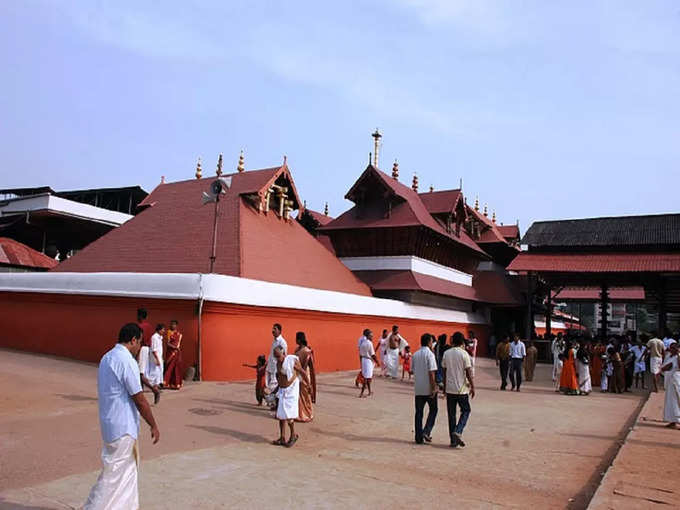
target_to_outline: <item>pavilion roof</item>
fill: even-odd
[[[505,239],[520,239],[520,231],[518,225],[497,225],[498,230]]]
[[[593,247],[631,247],[680,245],[680,214],[660,214],[653,215],[609,217],[552,221],[541,221],[533,223],[524,236],[522,243],[534,248],[551,247],[578,247],[582,248]]]
[[[58,265],[57,261],[19,242],[9,238],[4,237],[0,237],[0,265],[4,265],[19,266],[27,268],[42,269],[50,269]]]
[[[483,258],[487,258],[487,255],[462,229],[459,236],[452,232],[448,232],[433,218],[418,194],[410,188],[371,165],[370,164],[344,197],[356,203],[359,190],[363,182],[369,179],[375,179],[386,191],[399,199],[399,203],[393,204],[389,217],[368,217],[358,218],[356,212],[357,206],[353,207],[325,226],[321,230],[398,227],[413,226],[423,226],[467,248]]]
[[[545,253],[521,252],[510,264],[507,269],[513,271],[526,271],[564,273],[634,273],[657,272],[663,273],[680,272],[680,253],[613,252],[609,253],[596,252],[592,253]]]
[[[554,295],[554,300],[559,301],[582,301],[580,302],[600,301],[601,288],[597,287],[565,287]],[[640,302],[645,300],[645,292],[643,287],[636,286],[634,287],[617,287],[608,289],[608,300],[620,302]]]
[[[459,200],[462,199],[462,194],[460,189],[453,189],[449,190],[433,191],[429,192],[419,193],[418,196],[427,210],[431,214],[441,214],[450,213],[454,211]]]
[[[253,202],[262,198],[273,183],[284,183],[289,189],[289,199],[293,200],[295,209],[299,208],[300,202],[288,167],[284,162],[283,166],[231,174],[231,188],[220,198],[217,237],[217,255],[214,269],[216,273],[313,288],[369,295],[371,290],[356,278],[343,264],[296,221],[281,219],[275,211],[260,212]],[[202,205],[201,196],[216,176],[171,183],[160,184],[143,202],[145,209],[122,226],[108,233],[56,267],[54,271],[85,272],[205,273],[209,271],[209,259],[212,243],[214,208],[212,204]]]

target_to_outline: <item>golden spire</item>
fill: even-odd
[[[216,171],[216,174],[218,177],[222,175],[223,171],[222,169],[223,167],[223,156],[220,152],[218,159]]]
[[[488,207],[486,203],[484,206],[484,211],[483,213],[485,217],[488,217]]]
[[[414,173],[412,183],[412,187],[413,191],[417,193],[418,191],[418,178],[416,173]]]
[[[382,137],[377,127],[375,131],[371,136],[374,138],[373,167],[379,168],[378,163],[379,165],[379,146],[380,140]]]
[[[244,163],[244,153],[243,149],[241,149],[238,162],[237,171],[240,173],[244,171],[245,170]]]
[[[434,192],[434,186],[432,185],[430,185],[429,189],[430,193]]]
[[[392,174],[393,179],[398,180],[399,176],[399,174],[398,163],[396,159],[395,160],[393,165]]]
[[[327,201],[325,204],[324,213],[324,215],[328,216],[329,212],[329,208],[328,203]]]
[[[195,175],[196,179],[200,179],[202,176],[201,159],[199,156],[196,167],[196,171]]]
[[[165,177],[163,174],[161,177],[160,184],[165,184]]]
[[[479,201],[478,196],[476,196],[474,206],[475,211],[479,211]]]
[[[495,209],[492,214],[492,222],[495,223],[496,223],[496,214]]]

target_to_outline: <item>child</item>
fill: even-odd
[[[258,406],[261,406],[264,398],[265,398],[265,389],[266,363],[266,359],[265,355],[259,355],[257,359],[257,364],[253,365],[243,364],[243,366],[256,369],[256,384],[255,393]]]
[[[403,354],[401,356],[403,360],[402,380],[403,380],[406,373],[410,374],[409,375],[409,381],[412,375],[411,366],[411,361],[412,355],[410,351],[410,346],[405,346]]]

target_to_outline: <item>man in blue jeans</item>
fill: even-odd
[[[462,435],[471,411],[469,399],[474,398],[475,393],[471,360],[464,348],[465,339],[462,333],[456,332],[452,338],[452,348],[445,352],[442,362],[443,379],[445,384],[450,441],[451,448],[465,447],[465,443],[462,439]],[[456,420],[456,406],[460,406],[460,418]]]
[[[432,442],[431,433],[434,426],[438,410],[436,377],[437,363],[432,348],[434,336],[426,333],[421,336],[421,348],[412,356],[412,369],[414,377],[415,403],[415,443],[420,444]],[[429,406],[428,416],[423,430],[423,414],[425,403]]]

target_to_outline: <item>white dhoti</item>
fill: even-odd
[[[659,374],[661,371],[662,359],[663,358],[654,356],[649,358],[650,360],[650,372],[655,375]]]
[[[147,374],[146,376],[151,385],[160,385],[163,381],[163,362],[161,359],[161,364],[157,366],[155,355],[151,354],[148,365]]]
[[[554,361],[553,370],[553,380],[555,389],[559,391],[560,385],[561,374],[563,367],[563,361],[558,358]]]
[[[142,346],[139,352],[138,360],[139,370],[141,374],[148,378],[149,354],[150,350],[148,346]]]
[[[278,393],[278,405],[276,415],[277,419],[284,420],[297,419],[299,416],[299,378],[295,378],[294,382],[289,386],[285,388],[279,388]]]
[[[368,358],[362,357],[361,360],[361,370],[362,376],[366,379],[372,379],[374,366],[373,360]]]
[[[581,393],[589,393],[592,391],[591,374],[590,376],[589,364],[582,363],[579,361],[577,361],[578,373],[579,389]]]
[[[680,372],[676,371],[670,371],[665,373],[665,376],[669,381],[665,391],[664,412],[664,421],[670,423],[680,423]]]
[[[96,483],[92,488],[83,510],[110,510],[125,509],[135,510],[139,508],[138,489],[138,471],[139,455],[137,447],[137,441],[128,434],[111,443],[105,443],[102,449],[102,457],[103,468]]]
[[[385,361],[386,371],[387,375],[394,378],[398,377],[399,365],[399,349],[388,349],[386,353],[386,357]]]

